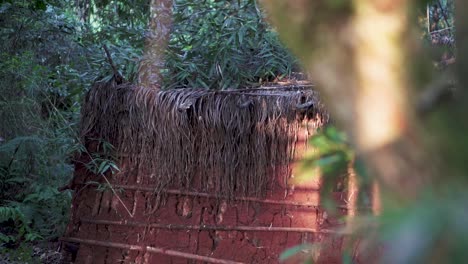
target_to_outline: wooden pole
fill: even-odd
[[[209,257],[173,250],[147,246],[132,245],[128,244],[111,242],[94,240],[70,237],[62,238],[61,237],[61,241],[68,242],[84,244],[96,246],[108,247],[115,248],[124,249],[134,251],[138,251],[161,254],[176,257],[206,262],[208,263],[227,264],[242,264],[242,262],[238,262],[234,261],[215,258]]]
[[[150,223],[146,223],[130,221],[122,220],[124,221],[98,220],[85,218],[79,219],[84,223],[94,224],[101,225],[116,225],[120,226],[143,227],[160,229],[177,230],[186,230],[209,231],[243,231],[266,232],[310,233],[333,234],[338,234],[342,235],[343,233],[338,231],[326,229],[301,228],[291,227],[284,227],[262,226],[223,226],[203,225],[188,225],[168,224]]]
[[[286,200],[279,200],[269,199],[250,197],[234,197],[231,199],[238,201],[245,201],[262,203],[267,204],[273,204],[280,205],[293,206],[310,207],[314,209],[318,209],[321,208],[321,205],[316,203],[305,202]],[[228,199],[228,197],[226,196],[212,194],[200,192],[190,191],[175,190],[171,189],[165,189],[167,190],[162,190],[164,193],[176,195],[182,195],[200,197],[218,199]],[[149,186],[129,185],[113,184],[111,187],[118,190],[119,189],[141,191],[150,192],[154,192],[156,187]],[[337,205],[336,208],[343,210],[349,210],[349,207],[345,205]],[[366,210],[370,208],[360,207],[359,208],[355,208],[355,210]],[[86,184],[86,186],[95,186],[99,183],[89,183],[91,184]]]

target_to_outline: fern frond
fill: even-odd
[[[5,206],[1,206],[0,209],[0,223],[5,222],[11,220],[15,221],[24,219],[24,215],[22,213],[19,209],[15,207]]]
[[[0,153],[9,153],[14,152],[16,148],[20,145],[24,144],[28,144],[39,145],[44,143],[44,139],[43,139],[37,135],[33,135],[29,136],[24,136],[16,137],[0,145]]]

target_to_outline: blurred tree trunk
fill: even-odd
[[[140,63],[138,81],[141,86],[149,88],[149,87],[159,89],[162,83],[162,78],[161,71],[164,67],[165,59],[165,52],[170,36],[171,29],[173,21],[172,14],[172,8],[173,0],[151,0],[150,5],[150,11],[149,30],[146,37],[145,49],[143,57]]]
[[[312,80],[316,82],[328,108],[337,124],[349,133],[357,151],[358,157],[362,157],[370,169],[372,175],[376,175],[382,187],[382,192],[397,194],[392,196],[404,199],[412,198],[436,171],[435,155],[428,155],[434,144],[426,142],[427,137],[423,135],[416,111],[416,86],[413,87],[411,66],[415,65],[414,60],[419,60],[415,43],[415,37],[409,17],[411,9],[410,1],[402,0],[308,1],[304,0],[298,1],[263,1],[273,23],[277,28],[283,40],[301,59],[310,73]]]

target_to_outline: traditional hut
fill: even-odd
[[[316,261],[327,263],[340,262],[342,239],[329,229],[338,223],[335,217],[331,217],[321,208],[319,193],[320,181],[316,179],[303,183],[294,180],[294,163],[307,146],[307,139],[329,119],[311,85],[293,85],[222,91],[176,89],[163,91],[126,84],[102,83],[96,85],[88,92],[82,109],[81,136],[86,148],[76,159],[75,176],[69,187],[74,190],[71,218],[67,231],[62,240],[68,244],[65,248],[73,248],[71,256],[75,263],[277,263],[279,255],[289,247],[304,243],[322,242],[323,249],[313,256]],[[346,214],[346,206],[339,206],[340,212]],[[115,148],[108,152],[110,143]]]

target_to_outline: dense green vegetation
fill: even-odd
[[[75,126],[79,109],[79,100],[84,88],[93,78],[82,69],[91,70],[82,55],[89,52],[79,44],[74,35],[73,20],[62,14],[62,7],[48,8],[41,2],[25,2],[2,2],[0,16],[1,26],[1,44],[0,56],[2,62],[0,66],[1,105],[0,132],[2,139],[0,147],[0,177],[1,195],[0,199],[1,243],[10,243],[54,238],[63,231],[69,208],[70,193],[58,193],[57,187],[66,183],[72,172],[71,155],[78,146],[75,136]]]
[[[142,53],[149,12],[148,1],[74,1],[36,0],[32,1],[0,1],[0,111],[0,248],[15,248],[24,241],[49,240],[58,238],[63,232],[68,216],[71,195],[69,191],[60,193],[57,188],[66,185],[73,173],[73,157],[75,152],[83,149],[77,134],[81,99],[94,82],[111,79],[112,71],[101,46],[106,45],[111,52],[115,64],[126,80],[135,81],[140,57]],[[167,55],[167,66],[164,70],[166,88],[187,87],[222,89],[253,86],[288,75],[296,64],[294,59],[279,42],[277,36],[263,20],[263,15],[254,1],[190,1],[180,0],[175,2],[174,28]]]
[[[166,82],[166,87],[194,87],[216,89],[224,89],[242,86],[255,86],[265,81],[269,81],[287,76],[296,67],[294,59],[279,42],[276,34],[265,21],[264,15],[255,1],[197,1],[180,0],[175,2],[174,15],[174,27],[168,50]]]

